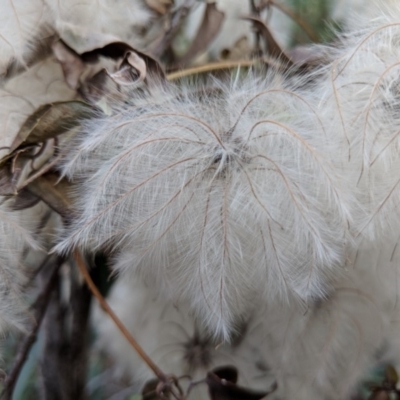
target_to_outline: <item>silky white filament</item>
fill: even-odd
[[[284,77],[269,75],[262,79],[251,76],[241,82],[219,83],[210,88],[195,87],[187,89],[171,86],[152,96],[134,99],[136,105],[121,109],[117,115],[95,119],[87,124],[65,162],[65,173],[79,183],[77,217],[57,250],[66,250],[76,246],[93,251],[106,246],[116,250],[115,268],[121,272],[138,272],[150,285],[158,288],[172,298],[187,302],[212,332],[229,336],[230,329],[251,309],[258,298],[299,299],[306,302],[326,295],[333,280],[339,275],[344,260],[350,202],[342,183],[332,167],[331,158],[335,156],[336,142],[326,134],[321,120],[306,99],[284,82]]]

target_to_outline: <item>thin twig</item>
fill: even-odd
[[[240,60],[238,61],[233,61],[215,62],[196,67],[186,69],[168,74],[167,77],[168,80],[171,81],[186,77],[191,75],[210,72],[226,69],[229,69],[243,67],[250,67],[255,65],[257,61],[255,60]]]
[[[116,325],[120,331],[136,351],[138,354],[154,373],[160,381],[165,382],[169,380],[167,376],[152,360],[146,353],[144,350],[130,333],[121,321],[108,304],[94,283],[90,276],[89,272],[87,271],[85,263],[79,251],[75,250],[74,256],[78,267],[84,278],[89,288],[100,304]]]
[[[54,289],[59,268],[63,260],[64,259],[60,257],[53,258],[48,261],[48,265],[50,262],[55,265],[47,282],[42,291],[38,296],[35,302],[32,306],[34,313],[35,324],[31,331],[24,339],[20,345],[18,350],[18,354],[15,356],[14,363],[4,382],[4,389],[0,399],[5,400],[11,400],[15,386],[22,368],[26,360],[30,350],[37,338],[37,334],[46,311],[52,291]]]

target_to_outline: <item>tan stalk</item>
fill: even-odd
[[[93,295],[95,296],[104,310],[110,317],[123,335],[142,359],[154,373],[161,382],[168,382],[169,380],[168,376],[156,365],[127,329],[109,305],[96,286],[90,276],[82,256],[78,250],[75,250],[74,257],[78,267],[83,276],[85,281]]]

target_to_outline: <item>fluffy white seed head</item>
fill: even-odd
[[[190,375],[192,382],[204,379],[207,373],[214,368],[226,365],[233,365],[239,370],[239,385],[256,390],[268,391],[273,381],[266,359],[259,352],[261,334],[256,323],[246,324],[231,345],[214,341],[210,335],[202,329],[188,309],[183,305],[178,307],[162,298],[158,297],[151,288],[145,287],[141,282],[129,281],[119,278],[115,283],[108,299],[109,304],[125,325],[160,368],[167,373],[178,377]],[[114,363],[114,371],[117,377],[126,377],[140,390],[144,383],[153,378],[153,374],[143,362],[118,330],[113,322],[100,308],[96,308],[94,315],[95,328],[99,335],[97,346],[111,357]],[[208,399],[207,388],[203,383],[191,393],[189,399]],[[180,382],[183,386],[189,384],[188,379]]]
[[[381,3],[376,19],[358,25],[358,29],[346,33],[339,49],[332,49],[332,60],[322,77],[320,85],[316,90],[322,97],[318,107],[320,115],[326,122],[326,126],[332,128],[328,134],[343,138],[343,156],[340,162],[343,173],[351,181],[359,202],[359,211],[354,216],[355,224],[353,228],[356,235],[361,234],[374,238],[381,238],[387,235],[399,235],[398,227],[400,222],[398,205],[400,193],[400,160],[399,156],[400,108],[399,84],[400,60],[400,5]]]
[[[116,250],[115,268],[120,272],[139,273],[150,285],[161,289],[172,298],[188,302],[211,330],[228,336],[233,324],[241,319],[260,297],[285,299],[295,298],[304,301],[325,296],[344,259],[349,202],[342,183],[333,170],[330,160],[335,157],[336,147],[334,140],[325,134],[322,123],[306,99],[286,85],[282,76],[269,75],[263,78],[232,79],[231,83],[217,83],[212,87],[183,89],[168,87],[158,94],[133,100],[136,105],[124,108],[115,116],[95,119],[87,124],[65,162],[65,173],[78,183],[77,218],[70,227],[65,239],[56,249],[63,250],[76,246],[93,251],[106,246]]]

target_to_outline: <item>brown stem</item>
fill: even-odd
[[[75,250],[74,256],[78,267],[84,278],[88,286],[92,293],[97,299],[102,307],[110,317],[123,335],[128,341],[136,351],[142,359],[149,367],[155,374],[160,381],[164,382],[168,382],[169,380],[166,374],[156,365],[130,333],[121,321],[108,304],[94,283],[88,271],[87,271],[85,263],[79,251]]]
[[[35,342],[37,338],[37,334],[46,311],[51,294],[55,286],[58,271],[63,259],[61,257],[53,258],[47,261],[47,264],[54,264],[50,277],[47,282],[42,291],[38,296],[32,307],[34,314],[35,324],[31,331],[23,340],[19,347],[17,355],[15,357],[14,362],[5,380],[3,392],[1,396],[1,400],[11,400],[15,386],[22,368],[25,363],[27,357],[32,346]]]

